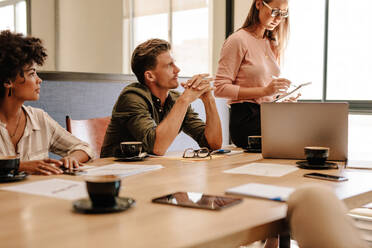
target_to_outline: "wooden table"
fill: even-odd
[[[294,160],[261,160],[261,154],[244,153],[200,162],[188,162],[159,158],[150,158],[142,164],[162,164],[165,168],[160,170],[124,178],[120,195],[135,198],[136,206],[124,212],[110,214],[90,215],[75,213],[72,209],[72,202],[53,198],[5,191],[0,190],[0,247],[131,247],[233,247],[274,236],[283,230],[286,211],[286,203],[245,197],[242,203],[222,211],[214,211],[176,207],[151,203],[152,198],[178,191],[191,191],[222,195],[227,188],[252,182],[262,183],[293,187],[297,187],[306,183],[315,183],[327,185],[333,188],[337,194],[351,209],[369,202],[372,198],[372,181],[370,172],[342,170],[344,169],[323,171],[330,174],[342,174],[348,177],[349,181],[338,183],[305,178],[301,175],[312,171],[302,169],[278,178],[223,173],[222,171],[254,161],[296,165]],[[28,180],[19,183],[23,183],[52,178],[62,178],[72,180],[82,180],[83,177],[63,176],[30,176]],[[111,163],[113,159],[101,159],[92,163],[99,165]],[[14,184],[9,184],[0,184],[0,187]]]

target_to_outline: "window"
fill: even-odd
[[[372,120],[372,115],[366,114],[372,112],[372,86],[370,73],[372,49],[369,43],[372,37],[369,27],[371,22],[369,12],[372,7],[372,0],[362,0],[355,4],[350,4],[350,1],[342,0],[325,0],[309,2],[295,1],[290,1],[290,18],[291,27],[290,40],[286,52],[282,69],[282,76],[291,79],[295,84],[311,80],[313,84],[302,89],[302,100],[349,101],[351,112],[349,119],[349,152],[351,159],[370,160],[370,151],[372,136],[371,128]]]
[[[282,76],[291,80],[293,84],[297,85],[303,83],[311,81],[312,85],[304,87],[301,91],[301,99],[315,99],[319,100],[322,98],[323,82],[324,37],[324,8],[325,4],[324,1],[314,1],[310,2],[296,1],[290,1],[289,5],[290,21],[290,36],[289,41],[282,64]]]
[[[22,33],[26,35],[27,33],[27,20],[26,1],[24,0],[0,0],[0,30],[6,30],[8,29],[14,32]]]
[[[329,28],[328,35],[329,39],[328,52],[328,69],[327,92],[327,99],[332,100],[372,100],[372,93],[371,72],[372,64],[372,49],[370,43],[372,36],[370,29],[371,22],[370,11],[372,7],[372,0],[361,0],[356,4],[350,4],[350,1],[342,0],[329,1]]]
[[[124,0],[124,7],[125,11],[124,20],[124,42],[131,44],[125,48],[124,55],[124,72],[130,72],[130,67],[128,61],[132,52],[137,45],[151,38],[160,38],[169,41],[172,45],[172,51],[177,65],[181,70],[179,76],[191,76],[198,73],[208,72],[209,68],[209,62],[208,58],[209,54],[208,44],[209,24],[209,17],[208,0],[159,0],[155,1],[141,0]]]
[[[291,27],[290,40],[286,52],[282,69],[282,76],[290,79],[296,84],[307,81],[313,81],[312,86],[303,89],[301,99],[310,100],[322,100],[326,101],[343,100],[351,102],[351,109],[355,105],[352,101],[364,101],[364,109],[368,107],[372,111],[371,97],[372,85],[370,81],[370,74],[372,51],[369,41],[372,37],[372,33],[368,32],[370,24],[369,10],[372,6],[372,2],[368,0],[362,0],[353,5],[347,0],[324,0],[311,2],[310,4],[299,1],[290,1],[290,18]]]
[[[372,124],[372,115],[367,115],[349,114],[349,141],[348,139],[349,146],[349,150],[350,160],[367,160],[371,161],[372,134],[371,130]]]

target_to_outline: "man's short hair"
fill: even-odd
[[[8,82],[15,79],[18,73],[23,77],[23,68],[27,65],[31,65],[35,63],[41,66],[44,62],[47,55],[45,50],[40,39],[32,37],[26,37],[22,34],[18,33],[13,33],[9,30],[5,30],[0,33],[0,99],[4,97],[5,91],[4,83]]]
[[[145,80],[144,75],[145,71],[154,69],[157,64],[157,56],[164,52],[171,50],[171,46],[169,42],[161,39],[151,39],[144,42],[137,46],[133,52],[131,62],[131,67],[133,72],[137,78],[140,83],[145,84]]]

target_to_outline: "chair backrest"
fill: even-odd
[[[100,118],[95,118],[84,120],[73,120],[68,116],[66,116],[66,129],[75,136],[83,141],[87,142],[92,148],[99,157],[101,149],[106,131],[111,119],[111,116]]]

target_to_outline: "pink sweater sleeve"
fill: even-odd
[[[218,97],[228,98],[232,100],[238,99],[238,95],[240,86],[235,84],[235,80],[239,70],[242,61],[243,61],[246,51],[242,43],[242,41],[234,32],[225,42],[222,48],[216,76],[214,84],[216,88],[214,92],[215,96]]]

